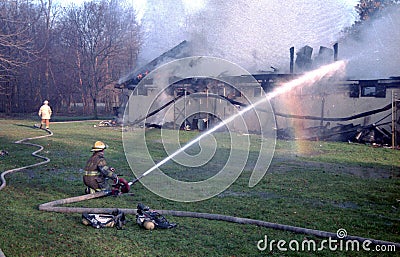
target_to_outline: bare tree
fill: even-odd
[[[22,89],[18,87],[16,76],[19,70],[25,66],[36,57],[37,52],[34,46],[32,32],[33,24],[37,21],[38,17],[37,10],[31,8],[31,1],[13,1],[1,0],[0,3],[0,95],[3,100],[3,106],[0,106],[6,113],[10,113],[14,102],[18,96],[18,92]]]
[[[398,1],[394,0],[360,0],[356,7],[355,7],[359,15],[361,20],[364,21],[368,20],[373,17],[380,13],[380,11],[384,9],[385,7],[393,5],[398,4]]]
[[[98,118],[98,102],[102,92],[109,84],[118,80],[121,75],[121,61],[126,60],[126,56],[130,55],[126,50],[137,51],[138,47],[138,25],[135,18],[135,12],[133,7],[123,6],[120,1],[114,0],[104,0],[97,2],[86,2],[81,6],[77,8],[67,8],[64,33],[64,42],[71,50],[73,48],[74,64],[83,102],[92,106],[94,118]],[[136,47],[128,48],[128,44]],[[89,97],[90,103],[86,102]]]
[[[38,108],[45,99],[50,100],[54,111],[57,110],[59,105],[58,88],[57,86],[62,78],[58,76],[55,72],[58,67],[57,57],[58,41],[57,28],[60,17],[60,7],[54,4],[53,5],[53,0],[41,0],[34,8],[38,9],[40,15],[32,30],[33,30],[34,44],[37,51],[37,58],[28,65],[25,69],[20,71],[19,85],[25,85],[26,92],[30,92],[29,97],[31,103],[29,107],[32,111],[33,108]]]
[[[94,0],[79,6],[72,5],[62,9],[54,4],[54,0],[0,0],[0,112],[33,112],[45,98],[50,98],[55,110],[71,106],[71,102],[83,102],[88,114],[92,112],[97,119],[97,106],[99,101],[107,104],[108,110],[115,104],[116,96],[112,86],[119,78],[128,73],[136,61],[140,41],[138,25],[133,7],[117,0]]]

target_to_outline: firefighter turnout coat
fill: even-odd
[[[43,104],[40,108],[38,114],[41,118],[45,120],[49,120],[51,118],[52,112],[52,111],[49,105],[45,104]]]
[[[106,182],[107,178],[113,179],[117,179],[117,176],[107,164],[104,155],[104,151],[98,151],[93,153],[93,154],[87,162],[85,169],[85,174],[83,177],[83,181],[85,185],[97,191],[106,190],[109,188]]]

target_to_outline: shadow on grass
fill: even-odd
[[[16,126],[20,127],[24,127],[34,129],[39,129],[39,125],[36,124],[32,125],[18,124],[13,124]]]

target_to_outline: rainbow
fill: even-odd
[[[344,73],[347,62],[348,61],[342,60],[326,65],[322,66],[319,68],[306,73],[295,79],[285,83],[280,84],[276,89],[267,95],[268,99],[270,100],[276,97],[281,97],[279,99],[285,107],[287,113],[294,115],[305,116],[309,114],[315,106],[314,106],[309,102],[300,102],[298,98],[294,94],[305,87],[310,87],[323,80],[331,78],[336,75]],[[290,127],[294,128],[295,138],[299,139],[296,144],[298,153],[307,155],[311,154],[309,144],[310,142],[306,140],[300,140],[305,137],[303,133],[305,126],[303,120],[297,119],[290,120]]]

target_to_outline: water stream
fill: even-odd
[[[136,181],[147,175],[158,168],[177,156],[199,141],[223,127],[237,118],[243,115],[249,111],[255,108],[262,103],[289,91],[293,90],[295,88],[300,87],[309,86],[314,84],[322,79],[333,76],[339,71],[344,69],[346,62],[344,61],[339,61],[328,65],[322,66],[318,69],[308,72],[298,78],[283,84],[271,92],[267,94],[262,98],[254,103],[249,105],[241,110],[235,114],[223,120],[214,126],[187,143],[183,146],[149,169],[136,179]]]

